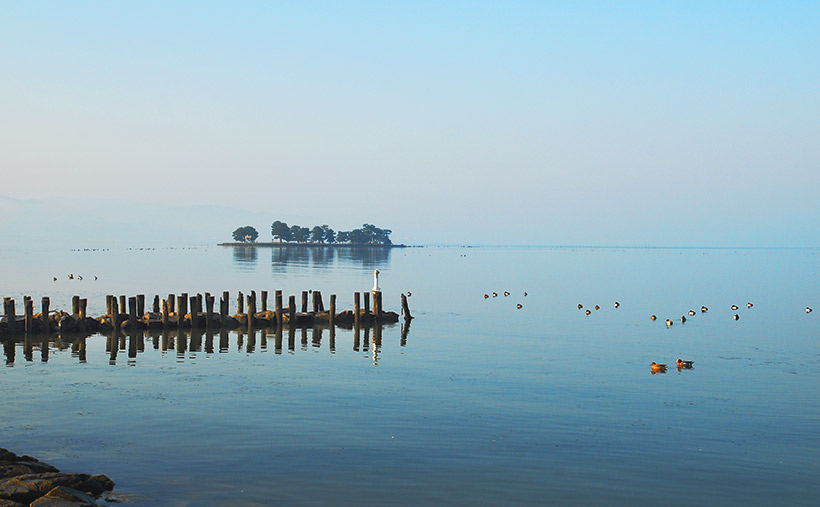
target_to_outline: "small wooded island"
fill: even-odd
[[[349,231],[335,231],[327,225],[317,225],[311,228],[294,225],[289,226],[284,222],[277,220],[271,224],[272,242],[257,242],[259,234],[257,230],[251,226],[240,227],[233,231],[232,235],[234,242],[219,244],[227,246],[233,245],[252,246],[350,246],[373,247],[404,247],[407,245],[394,245],[388,236],[393,232],[389,229],[382,229],[370,224],[365,224],[360,228]]]

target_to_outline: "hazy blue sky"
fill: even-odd
[[[303,226],[326,223],[347,230],[367,222],[395,230],[393,239],[407,242],[623,245],[819,245],[820,191],[820,2],[514,2],[346,2],[110,2],[0,2],[0,195],[17,199],[114,198],[137,205],[220,205],[247,210],[265,240],[272,220],[296,216]]]

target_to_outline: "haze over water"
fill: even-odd
[[[60,267],[41,263],[47,252],[4,253],[2,278],[8,281],[8,294],[52,295],[53,306],[68,305],[72,293],[88,297],[91,315],[100,314],[106,292],[158,294],[284,289],[286,295],[310,288],[338,295],[340,309],[352,307],[352,292],[372,288],[372,269],[379,268],[386,309],[398,310],[399,294],[407,291],[414,320],[405,336],[400,325],[383,327],[379,342],[373,330],[321,330],[216,334],[123,336],[114,360],[105,335],[86,337],[84,362],[68,342],[50,342],[46,356],[36,338],[29,353],[23,341],[3,350],[8,366],[2,369],[4,446],[42,458],[63,469],[107,473],[136,505],[331,504],[345,505],[598,503],[635,504],[651,494],[675,504],[778,503],[811,504],[818,493],[820,368],[819,313],[805,313],[804,307],[817,304],[814,282],[818,250],[778,250],[542,248],[400,248],[379,255],[341,250],[293,250],[285,259],[277,248],[242,249],[202,246],[194,249],[63,252]],[[62,271],[84,274],[83,281],[50,278]],[[695,361],[693,370],[675,370],[677,357]],[[668,363],[667,374],[651,374],[649,362]],[[38,292],[26,291],[26,280],[37,280]],[[679,320],[690,308],[697,311],[683,325]]]

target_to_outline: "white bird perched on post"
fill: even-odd
[[[374,271],[374,285],[372,291],[374,292],[378,292],[381,290],[378,284],[378,280],[379,270],[377,269],[375,270]]]

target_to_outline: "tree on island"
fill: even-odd
[[[389,229],[382,229],[370,224],[365,224],[360,228],[349,231],[335,231],[326,224],[315,226],[311,228],[294,225],[290,225],[278,220],[271,224],[271,234],[274,239],[278,239],[280,243],[287,242],[318,244],[337,244],[391,246],[392,242],[388,236],[393,232]]]
[[[254,227],[250,226],[243,226],[245,227],[240,227],[233,231],[232,235],[234,240],[240,242],[255,242],[258,237],[258,232]]]
[[[280,242],[290,240],[290,230],[289,226],[285,223],[277,220],[271,226],[271,233],[274,238],[278,238]]]

